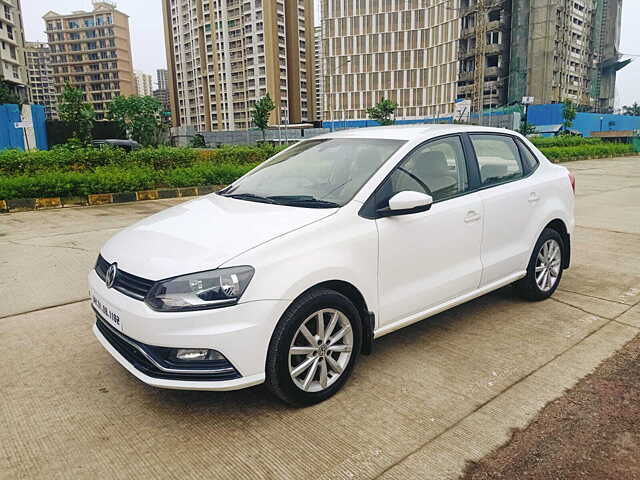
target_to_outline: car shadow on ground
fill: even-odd
[[[352,377],[345,387],[334,399],[341,402],[349,402],[349,395],[352,390],[375,380],[378,370],[378,364],[382,359],[393,367],[394,357],[398,362],[410,352],[441,350],[446,354],[447,346],[443,347],[442,343],[449,344],[447,337],[469,329],[469,324],[477,322],[480,317],[489,317],[519,304],[528,304],[517,297],[511,285],[503,288],[446,311],[375,340],[373,354],[366,356],[360,356]],[[215,392],[159,389],[142,384],[126,372],[122,371],[123,380],[141,387],[138,391],[141,397],[139,401],[145,404],[156,413],[174,415],[178,410],[183,414],[194,415],[230,413],[249,415],[270,410],[281,410],[290,408],[271,395],[264,385],[228,392]],[[474,335],[475,328],[464,334]],[[463,368],[454,364],[453,369]]]

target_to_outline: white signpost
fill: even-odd
[[[456,101],[454,108],[454,120],[464,123],[468,123],[470,118],[471,108],[471,100],[461,100]]]
[[[17,129],[21,129],[23,130],[23,134],[24,140],[26,146],[26,150],[31,150],[31,148],[29,144],[29,137],[27,129],[33,129],[33,122],[31,121],[23,121],[19,122],[15,122],[13,126]],[[33,134],[33,132],[30,133]]]

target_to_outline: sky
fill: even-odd
[[[117,0],[118,9],[130,16],[134,69],[141,70],[152,75],[155,83],[155,69],[166,68],[161,0]],[[618,77],[616,105],[627,105],[636,101],[640,103],[640,29],[637,22],[640,17],[640,0],[623,0],[622,34],[620,52],[634,56],[635,61],[618,73]],[[25,27],[25,39],[30,40],[46,40],[42,16],[52,8],[59,13],[68,13],[75,10],[91,10],[91,0],[22,0],[22,8]]]

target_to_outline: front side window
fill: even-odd
[[[345,205],[362,187],[368,180],[405,142],[400,140],[353,138],[335,138],[303,141],[262,164],[246,176],[220,192],[224,196],[228,196],[245,200],[314,208],[333,208]]]
[[[378,195],[377,208],[383,208],[391,197],[397,193],[404,191],[414,191],[428,194],[433,198],[434,202],[457,196],[465,192],[468,188],[468,179],[463,148],[459,137],[454,136],[430,142],[418,148],[408,155],[390,176],[382,187]]]
[[[498,184],[518,179],[523,177],[523,172],[520,160],[520,155],[516,144],[512,137],[501,135],[474,135],[470,135],[473,146],[475,150],[479,166],[482,185],[487,186]]]

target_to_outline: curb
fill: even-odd
[[[16,199],[10,200],[0,200],[0,213],[8,213],[87,206],[95,206],[153,200],[186,197],[201,196],[215,192],[225,187],[225,185],[207,185],[209,186],[160,189],[130,192],[95,194],[84,196]]]

